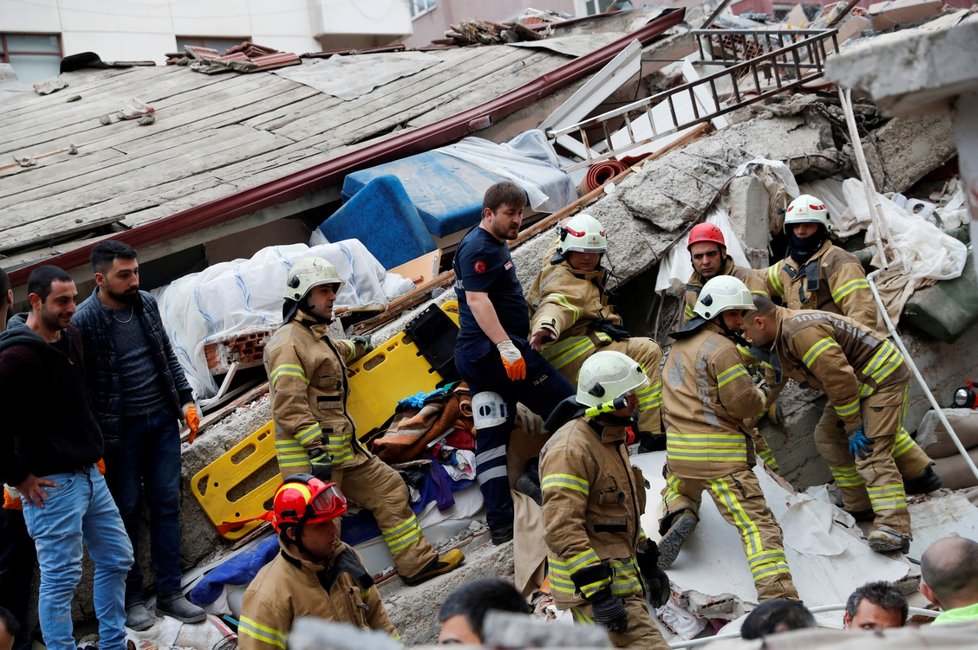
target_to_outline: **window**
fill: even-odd
[[[217,37],[195,36],[176,36],[177,52],[183,52],[185,46],[206,47],[217,51],[222,54],[228,49],[238,45],[242,42],[251,40],[250,36],[234,37]]]
[[[20,82],[28,84],[55,77],[59,74],[62,51],[60,34],[22,34],[0,33],[0,62],[11,64]]]
[[[411,14],[412,20],[422,15],[432,11],[436,8],[437,0],[409,0],[411,4]]]
[[[584,0],[584,14],[588,16],[603,13],[613,4],[615,0]]]

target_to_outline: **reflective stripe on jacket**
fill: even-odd
[[[742,421],[755,418],[760,414],[765,402],[763,393],[755,387],[736,345],[722,334],[721,326],[709,321],[697,333],[674,344],[663,370],[663,417],[667,439],[668,468],[676,475],[685,478],[708,479],[728,474],[735,470],[752,467],[755,461],[753,445]]]
[[[792,309],[817,309],[847,316],[882,334],[877,307],[861,264],[854,255],[834,245],[827,239],[819,250],[802,266],[789,257],[769,267],[766,274],[767,288],[772,296],[781,296],[785,307]]]
[[[571,576],[579,570],[602,563],[612,568],[613,577],[584,587],[587,597],[609,585],[615,595],[638,593],[643,589],[634,555],[643,536],[640,519],[646,505],[645,482],[640,470],[629,463],[624,427],[604,427],[585,418],[577,418],[564,425],[548,441],[541,452],[540,471],[543,496],[543,514],[553,596],[559,608],[564,609],[583,604],[584,600],[577,593]]]
[[[328,325],[319,323],[300,311],[294,319],[285,324],[273,334],[264,351],[264,365],[269,378],[270,394],[275,427],[276,451],[282,475],[310,471],[309,455],[327,449],[334,467],[358,466],[370,455],[357,441],[353,422],[345,410],[349,391],[345,365],[363,354],[363,347],[349,340],[331,338],[328,334]]]
[[[769,296],[764,278],[763,271],[737,266],[731,257],[727,257],[723,268],[718,275],[729,275],[741,280],[754,295]],[[684,296],[685,303],[680,325],[681,326],[696,316],[693,309],[705,282],[698,272],[694,271],[686,285],[686,290]]]
[[[238,630],[238,647],[242,650],[286,650],[288,635],[295,619],[304,616],[312,616],[336,623],[346,623],[361,628],[383,631],[398,639],[397,631],[390,621],[377,590],[354,550],[346,544],[339,542],[329,564],[320,564],[297,558],[283,548],[275,558],[261,569],[249,585],[244,594]],[[334,576],[330,574],[329,568],[337,570]]]
[[[783,374],[800,382],[807,381],[812,387],[823,391],[836,414],[844,423],[846,432],[861,426],[860,401],[874,393],[880,387],[909,382],[909,371],[899,350],[889,340],[880,337],[868,327],[850,318],[823,311],[778,308],[775,313],[777,324],[777,335],[774,344],[778,363]]]

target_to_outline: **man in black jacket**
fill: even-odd
[[[165,332],[156,301],[150,294],[139,290],[139,268],[135,250],[123,242],[105,239],[92,249],[91,260],[97,286],[93,294],[80,305],[72,321],[81,332],[88,355],[86,361],[95,412],[105,437],[106,482],[117,504],[134,548],[138,537],[140,496],[144,489],[150,512],[151,565],[155,575],[158,595],[155,610],[187,623],[205,620],[206,612],[185,599],[180,590],[180,477],[181,457],[178,418],[187,420],[193,442],[199,420],[190,387]],[[145,605],[142,572],[137,562],[128,575],[126,590],[126,625],[135,630],[146,630],[155,620]]]
[[[87,399],[80,334],[69,322],[75,311],[76,288],[69,275],[56,266],[42,266],[31,273],[27,285],[31,308],[25,326],[0,333],[0,408],[7,418],[0,432],[0,479],[20,492],[27,529],[35,544],[41,575],[38,611],[44,642],[49,650],[75,650],[71,614],[71,599],[82,574],[83,544],[95,564],[94,603],[99,625],[101,650],[123,650],[126,646],[124,600],[125,577],[133,561],[133,552],[117,508],[96,465],[103,452],[103,440]]]

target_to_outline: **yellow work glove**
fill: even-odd
[[[184,408],[184,417],[190,432],[188,439],[189,444],[193,443],[197,434],[200,422],[200,418],[196,406],[192,403],[188,403]]]
[[[514,345],[512,341],[508,339],[497,344],[497,347],[508,378],[512,381],[524,380],[526,377],[526,362],[518,348]]]

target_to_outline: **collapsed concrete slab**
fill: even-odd
[[[863,150],[877,191],[884,193],[905,191],[931,171],[940,166],[956,154],[953,127],[949,115],[932,115],[895,118],[882,127],[862,139]]]

